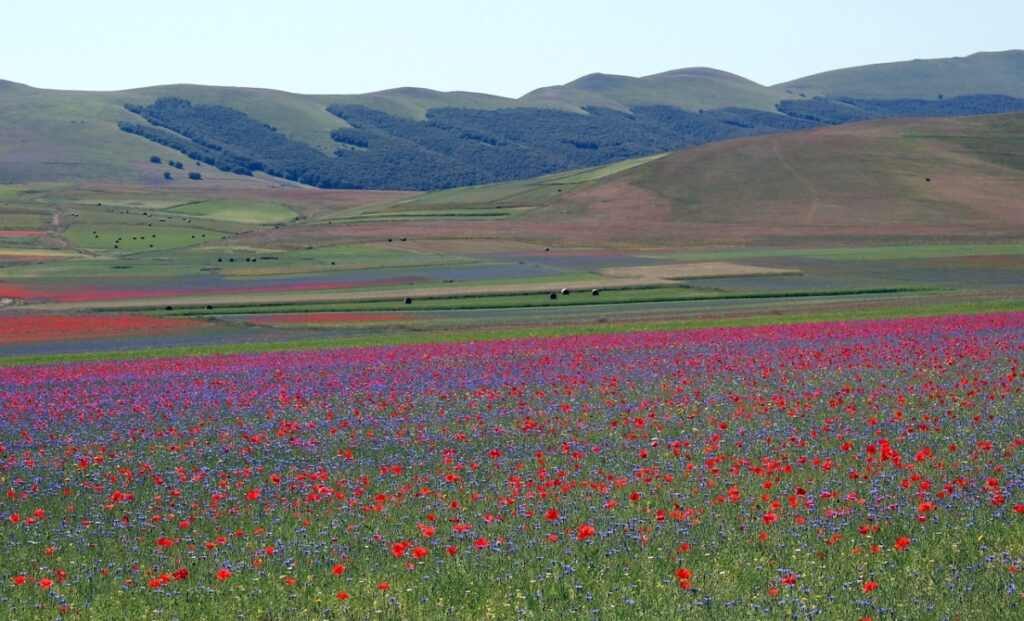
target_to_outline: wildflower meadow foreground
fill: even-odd
[[[759,327],[3,368],[0,373],[0,617],[14,619],[329,619],[338,618],[451,619],[991,619],[1024,618],[1024,370],[1024,312],[973,316]]]

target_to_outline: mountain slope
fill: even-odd
[[[772,111],[779,101],[787,97],[783,91],[763,86],[739,76],[710,68],[690,68],[672,71],[639,78],[604,74],[591,74],[562,86],[547,87],[530,92],[521,98],[521,102],[581,108],[594,106],[626,111],[639,106],[666,105],[689,111],[733,107]]]
[[[865,98],[922,98],[927,99],[974,94],[1001,94],[1024,98],[1024,50],[1013,50],[1001,52],[983,52],[964,57],[908,61],[871,65],[830,71],[775,85],[791,95],[801,93],[809,97],[822,96]]]
[[[741,137],[895,116],[951,116],[1024,110],[1024,78],[1024,52],[1015,51],[933,61],[918,61],[844,70],[789,83],[785,88],[765,87],[726,72],[703,68],[677,70],[640,78],[593,74],[564,85],[539,89],[517,100],[467,92],[442,93],[425,89],[404,88],[361,95],[302,95],[264,89],[171,85],[116,92],[53,91],[0,81],[0,183],[37,182],[87,182],[188,184],[190,174],[223,183],[258,185],[298,182],[324,188],[432,189],[524,178]],[[162,164],[170,159],[183,164],[179,173]],[[945,89],[944,99],[936,99],[935,89],[958,84],[968,85]],[[904,98],[856,98],[894,92]],[[791,86],[809,87],[796,93]]]
[[[269,90],[185,85],[160,86],[126,91],[102,92],[45,90],[4,81],[0,85],[0,183],[38,182],[90,182],[161,183],[163,170],[149,165],[150,155],[156,155],[165,160],[182,158],[178,151],[152,143],[118,130],[118,123],[131,122],[138,118],[124,108],[125,104],[146,105],[159,97],[176,94],[200,103],[230,106],[278,127],[282,133],[329,153],[336,147],[329,133],[339,125],[338,118],[326,112],[324,103],[313,97]],[[207,176],[233,178],[237,182],[252,182],[210,170]]]
[[[1024,240],[1024,113],[951,119],[893,119],[721,142],[670,153],[659,157],[516,182],[435,192],[361,211],[357,220],[316,225],[316,235],[366,241],[396,235],[427,239],[540,239],[558,247],[677,247],[684,246],[861,243],[899,243],[914,241]],[[472,214],[510,215],[481,219]],[[467,214],[461,221],[452,214]]]

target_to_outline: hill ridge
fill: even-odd
[[[1024,108],[1024,51],[975,54],[967,58],[912,61],[865,67],[818,74],[824,93],[764,86],[737,75],[707,67],[689,67],[638,77],[593,73],[565,84],[541,88],[514,99],[479,93],[402,87],[360,95],[307,95],[246,86],[222,87],[184,84],[102,92],[49,90],[0,81],[0,182],[53,181],[89,181],[172,184],[184,181],[151,165],[149,159],[178,160],[183,156],[210,166],[204,177],[219,175],[213,168],[254,176],[244,183],[280,183],[265,175],[325,187],[352,187],[374,189],[429,189],[524,178],[659,153],[725,139],[894,116],[949,116],[1005,112]],[[849,89],[873,81],[877,90],[899,86],[908,97],[858,97]],[[963,81],[965,67],[975,67],[974,91],[959,93],[944,88],[951,81]],[[190,105],[154,123],[163,98],[186,100]],[[914,80],[895,80],[893,71],[910,71]],[[216,123],[202,121],[205,115],[222,119]]]

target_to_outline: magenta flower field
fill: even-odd
[[[970,316],[759,327],[5,368],[0,371],[0,618],[325,619],[360,618],[429,619],[951,619],[1024,617],[1024,312]]]

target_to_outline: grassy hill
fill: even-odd
[[[837,96],[861,98],[932,98],[974,94],[1001,94],[1024,98],[1024,50],[1012,50],[1001,52],[983,52],[964,57],[896,62],[841,69],[813,75],[776,85],[780,89],[791,95],[801,93],[807,96]]]
[[[336,219],[317,234],[365,240],[390,235],[414,235],[418,237],[535,240],[559,246],[659,247],[767,244],[826,244],[838,242],[904,243],[910,240],[953,241],[1021,239],[1024,233],[1024,124],[1024,113],[951,119],[893,119],[721,142],[649,158],[517,182],[447,190],[363,208],[346,220]]]
[[[362,95],[303,95],[264,89],[173,85],[114,92],[54,91],[0,81],[0,183],[120,183],[180,187],[213,181],[245,187],[299,183],[327,188],[397,189],[424,190],[529,178],[549,173],[599,165],[717,141],[839,123],[897,116],[950,116],[1024,110],[1024,79],[1024,51],[977,54],[966,58],[877,65],[821,74],[775,87],[765,87],[729,73],[707,68],[684,69],[638,78],[593,73],[565,85],[538,89],[516,100],[475,93],[403,88]],[[175,111],[154,109],[164,97],[190,102]],[[167,161],[181,162],[181,169],[168,168]]]
[[[282,133],[322,149],[333,150],[330,131],[338,127],[338,119],[325,111],[323,104],[314,98],[271,90],[179,85],[110,92],[45,90],[9,82],[0,82],[0,183],[42,182],[84,182],[163,183],[162,174],[166,169],[149,165],[150,155],[156,155],[165,160],[185,160],[176,150],[143,140],[118,130],[117,123],[131,121],[137,117],[124,109],[125,103],[148,104],[158,97],[176,94],[200,103],[231,106],[277,127]],[[217,177],[248,185],[268,182],[221,173],[207,166],[203,171],[205,177]]]
[[[638,106],[667,105],[690,111],[734,107],[771,111],[780,100],[788,98],[784,91],[763,86],[739,76],[710,68],[687,68],[639,78],[626,76],[599,74],[588,75],[562,86],[555,86],[538,89],[523,96],[520,101],[536,104],[553,105],[579,109],[589,105],[627,111]]]

